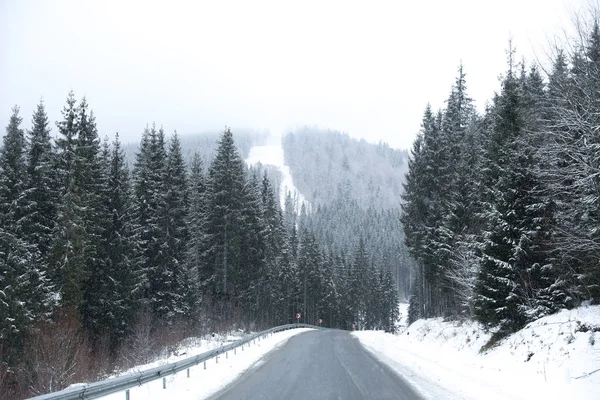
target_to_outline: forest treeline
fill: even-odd
[[[421,130],[413,146],[403,201],[403,224],[407,244],[417,263],[409,310],[410,322],[422,317],[474,318],[494,330],[497,338],[519,329],[532,320],[564,308],[571,308],[588,301],[596,304],[600,299],[600,40],[598,13],[589,18],[579,19],[576,36],[555,49],[552,67],[544,74],[538,65],[517,61],[512,45],[508,51],[508,67],[501,80],[501,88],[482,114],[478,114],[467,92],[466,75],[462,66],[443,110],[435,111],[428,106],[423,117]]]
[[[408,168],[408,151],[393,149],[384,143],[374,144],[352,138],[348,134],[306,126],[284,134],[282,142],[286,163],[290,168],[296,185],[310,203],[310,212],[301,212],[300,225],[314,232],[319,242],[335,253],[352,251],[359,243],[360,237],[368,238],[366,245],[373,262],[382,268],[391,270],[401,299],[408,299],[410,289],[412,260],[405,245],[403,229],[400,223],[400,197],[403,192],[404,176]]]
[[[18,107],[14,107],[0,153],[0,376],[0,398],[17,398],[61,389],[72,383],[93,380],[107,372],[149,361],[162,348],[190,336],[232,329],[254,330],[295,321],[296,312],[302,314],[301,322],[348,329],[355,323],[360,328],[377,328],[393,331],[398,311],[398,297],[391,271],[374,263],[363,240],[346,252],[329,252],[308,229],[297,230],[297,210],[288,208],[286,217],[267,177],[248,169],[236,149],[231,131],[227,128],[220,136],[212,161],[206,167],[198,154],[186,165],[177,133],[166,139],[163,129],[152,125],[144,130],[132,169],[128,167],[118,135],[112,142],[100,140],[94,116],[85,98],[79,102],[69,93],[54,139],[43,103],[34,112],[31,129],[24,131]]]

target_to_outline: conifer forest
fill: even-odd
[[[43,100],[29,117],[15,105],[0,146],[0,398],[22,398],[63,389],[76,382],[90,382],[154,359],[160,350],[190,337],[239,330],[250,332],[299,321],[331,328],[398,331],[399,301],[408,302],[408,323],[431,317],[477,321],[492,332],[496,341],[524,327],[527,323],[557,311],[600,302],[600,22],[598,11],[579,16],[574,32],[550,46],[548,60],[525,60],[509,41],[498,90],[481,109],[469,95],[469,65],[458,65],[455,82],[448,82],[449,95],[440,110],[425,104],[420,130],[409,152],[359,141],[337,131],[306,127],[284,133],[281,142],[286,164],[306,202],[301,202],[290,193],[280,200],[281,177],[277,171],[244,162],[253,141],[229,128],[197,140],[197,148],[188,147],[189,140],[154,123],[140,127],[141,141],[123,144],[118,133],[100,132],[89,100],[69,92],[58,122],[51,122]]]
[[[58,390],[79,379],[85,379],[106,371],[84,360],[107,360],[101,368],[132,365],[150,359],[156,350],[191,335],[233,329],[255,330],[295,322],[299,312],[302,322],[344,329],[353,327],[394,331],[398,313],[398,293],[391,269],[377,266],[361,237],[349,251],[333,250],[320,244],[314,233],[298,220],[302,214],[293,206],[287,206],[285,216],[268,176],[246,166],[235,145],[233,133],[227,128],[219,137],[214,157],[208,165],[197,153],[187,165],[177,133],[167,138],[162,128],[151,125],[144,130],[131,169],[117,134],[113,140],[100,140],[94,116],[85,98],[78,102],[70,92],[52,140],[50,124],[42,101],[37,105],[30,129],[25,130],[18,106],[14,108],[0,154],[1,179],[0,184],[1,223],[0,238],[0,314],[5,315],[0,324],[1,383],[5,390],[34,394]]]

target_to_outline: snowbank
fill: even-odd
[[[297,334],[312,330],[305,328],[299,328],[273,334],[250,345],[245,345],[243,352],[240,346],[236,351],[236,355],[230,352],[227,356],[223,355],[219,356],[218,361],[214,358],[206,362],[207,369],[202,364],[190,369],[190,378],[187,378],[187,371],[182,371],[177,374],[166,377],[166,389],[162,388],[163,382],[159,379],[141,386],[130,389],[130,400],[169,400],[204,399],[222,389],[250,368],[259,365],[259,361],[271,351],[283,345],[291,337]],[[167,359],[143,366],[136,367],[133,371],[137,371],[176,361],[220,346],[222,342],[214,341],[205,341],[198,346],[187,348],[186,354],[172,355]],[[100,398],[107,400],[121,400],[125,399],[124,391]]]
[[[368,331],[354,333],[364,346],[408,379],[426,398],[467,399],[600,399],[600,306],[588,306],[569,311],[565,310],[530,323],[522,330],[501,341],[497,346],[481,354],[481,347],[488,342],[491,335],[485,332],[479,324],[471,322],[444,322],[440,319],[418,320],[399,335]]]

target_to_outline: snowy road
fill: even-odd
[[[273,352],[256,368],[252,368],[229,387],[212,397],[219,400],[234,399],[349,399],[382,399],[413,400],[421,398],[412,387],[388,367],[380,362],[360,345],[357,339],[344,331],[329,330],[306,332],[293,337],[281,348]]]

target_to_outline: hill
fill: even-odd
[[[308,127],[305,127],[284,135],[282,142],[286,163],[289,167],[296,186],[314,206],[330,204],[337,197],[354,198],[362,209],[372,208],[385,210],[398,207],[403,189],[404,176],[408,168],[408,151],[391,149],[386,143],[372,144],[362,140],[356,140],[341,132]]]

